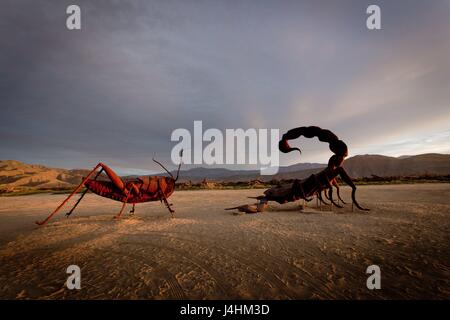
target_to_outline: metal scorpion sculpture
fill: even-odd
[[[263,195],[255,198],[260,202],[252,205],[246,205],[225,209],[230,210],[236,209],[242,212],[253,213],[264,211],[269,201],[274,201],[282,204],[295,201],[301,199],[308,201],[312,201],[312,196],[316,195],[321,202],[328,204],[322,198],[321,193],[325,190],[325,194],[332,204],[342,209],[342,206],[334,201],[333,196],[333,185],[337,188],[338,197],[344,205],[345,203],[339,196],[339,187],[336,179],[338,176],[348,185],[352,188],[352,210],[354,205],[361,210],[367,211],[370,210],[360,206],[356,199],[356,187],[350,177],[342,166],[345,158],[348,154],[348,150],[347,145],[332,132],[328,130],[315,126],[310,126],[306,127],[300,127],[292,129],[283,135],[279,143],[279,150],[284,153],[288,153],[296,150],[301,153],[300,148],[292,148],[287,141],[303,136],[307,138],[312,138],[316,137],[323,142],[329,143],[329,148],[335,154],[329,158],[327,167],[323,170],[303,180],[294,180],[292,186],[288,187],[274,187],[266,190]],[[328,197],[326,192],[328,190]]]
[[[106,165],[102,163],[97,164],[88,174],[71,194],[45,219],[41,221],[37,221],[36,224],[43,225],[47,223],[69,200],[74,195],[84,187],[86,188],[70,211],[65,214],[69,217],[89,190],[98,195],[107,198],[118,201],[123,203],[120,212],[113,218],[120,218],[126,204],[129,203],[133,205],[132,209],[129,213],[134,213],[136,203],[140,203],[154,201],[164,202],[170,213],[173,219],[174,211],[167,199],[171,196],[175,189],[175,184],[178,179],[181,166],[181,161],[178,167],[176,179],[158,160],[153,159],[153,161],[160,165],[169,175],[169,177],[161,176],[145,176],[137,177],[131,180],[124,181],[110,168]],[[96,180],[103,171],[110,181]],[[182,150],[179,156],[182,157]],[[90,178],[96,173],[93,179]]]

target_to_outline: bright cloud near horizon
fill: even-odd
[[[124,1],[59,1],[3,0],[0,4],[0,158],[67,168],[88,168],[101,161],[124,173],[160,171],[150,159],[155,155],[163,162],[170,163],[170,152],[175,143],[170,140],[171,132],[178,127],[192,130],[194,120],[202,120],[204,128],[279,128],[281,133],[294,127],[315,125],[331,130],[348,144],[350,154],[382,154],[392,156],[433,152],[450,154],[450,1],[274,1]],[[326,163],[330,155],[327,144],[301,139],[294,143],[302,148],[302,159],[296,154],[281,155],[281,164],[286,165],[300,161]],[[66,30],[66,9],[71,3],[81,6],[82,29],[77,31]],[[366,28],[366,9],[371,3],[381,6],[382,29],[371,31]]]

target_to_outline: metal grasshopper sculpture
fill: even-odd
[[[342,206],[335,202],[333,198],[333,185],[337,188],[338,197],[344,205],[346,203],[340,198],[339,189],[336,179],[339,176],[348,185],[352,188],[352,210],[354,205],[361,210],[370,210],[360,206],[356,199],[356,187],[350,177],[342,166],[345,158],[348,154],[348,149],[345,143],[329,130],[315,126],[301,127],[292,129],[283,135],[279,143],[279,150],[284,153],[288,153],[296,150],[301,153],[300,148],[292,148],[287,141],[303,136],[307,138],[312,138],[316,137],[323,142],[329,143],[329,148],[335,154],[329,159],[327,167],[323,170],[303,180],[295,180],[291,187],[274,187],[265,191],[263,195],[255,198],[260,202],[252,206],[246,205],[228,209],[237,209],[249,213],[255,213],[255,207],[258,212],[262,211],[267,207],[263,205],[270,201],[274,201],[282,204],[302,199],[310,201],[315,194],[321,202],[328,204],[322,199],[321,192],[328,191],[328,199],[336,206],[342,208]]]
[[[120,218],[126,204],[129,203],[133,205],[132,209],[129,213],[134,213],[136,203],[140,203],[154,201],[160,201],[164,203],[173,217],[174,211],[167,199],[171,196],[175,189],[175,184],[178,179],[181,166],[181,161],[178,167],[176,179],[158,160],[153,159],[153,161],[160,165],[169,175],[169,177],[159,176],[142,176],[126,181],[122,180],[115,172],[106,165],[102,163],[97,164],[82,181],[72,193],[45,219],[41,221],[37,221],[36,224],[43,225],[47,223],[69,200],[74,195],[84,187],[86,188],[70,211],[65,214],[69,217],[86,194],[88,190],[100,196],[121,202],[123,203],[120,212],[113,218]],[[103,171],[110,181],[96,180]],[[95,174],[94,178],[90,178]]]

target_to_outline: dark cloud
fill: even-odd
[[[87,167],[101,160],[126,171],[156,169],[149,160],[155,153],[167,163],[173,144],[169,137],[174,128],[192,128],[194,120],[204,120],[204,128],[279,128],[283,130],[302,125],[319,125],[330,129],[348,141],[352,153],[373,152],[395,155],[411,152],[450,152],[448,137],[450,82],[450,4],[442,1],[376,1],[382,7],[382,31],[368,31],[365,27],[365,10],[371,1],[86,1],[4,1],[0,5],[0,143],[1,157],[66,167]],[[82,7],[82,31],[68,31],[65,27],[65,8],[74,2]],[[305,142],[305,160],[327,162],[327,148],[314,142]],[[286,156],[283,161],[291,162],[297,160]]]

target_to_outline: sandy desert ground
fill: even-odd
[[[450,298],[450,184],[421,184],[417,185],[359,186],[358,195],[361,203],[371,208],[370,212],[351,212],[350,208],[320,211],[309,208],[300,213],[298,204],[272,205],[266,213],[248,215],[233,215],[224,208],[252,202],[245,197],[259,195],[262,190],[202,191],[176,191],[171,200],[177,211],[175,219],[171,219],[165,208],[160,203],[149,203],[138,206],[135,216],[126,215],[121,221],[113,221],[112,216],[121,207],[119,203],[89,194],[70,219],[66,219],[62,213],[44,227],[35,226],[33,222],[44,217],[62,201],[65,195],[38,195],[0,198],[0,299],[229,299],[365,299]],[[81,267],[81,290],[68,290],[65,285],[67,267],[73,263]],[[381,290],[369,290],[366,286],[366,267],[375,263],[381,267]],[[344,188],[344,198],[349,200],[349,189]]]

